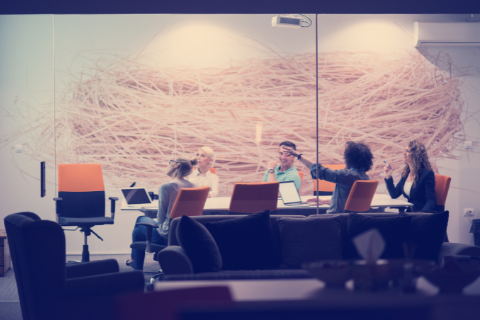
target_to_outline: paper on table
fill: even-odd
[[[367,264],[374,264],[382,254],[385,248],[385,243],[383,238],[378,230],[374,228],[367,231],[353,238],[353,241],[357,249],[357,250],[364,260],[366,260]]]

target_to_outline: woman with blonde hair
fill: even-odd
[[[209,147],[204,146],[199,148],[197,152],[196,157],[198,164],[198,168],[194,168],[191,174],[187,179],[188,180],[196,185],[196,187],[200,187],[209,186],[210,190],[208,197],[217,197],[219,190],[219,180],[218,176],[210,171],[210,169],[213,163],[214,151]]]
[[[413,212],[421,212],[432,211],[436,209],[435,186],[435,176],[430,164],[425,146],[417,140],[414,140],[409,142],[404,152],[405,167],[404,167],[401,178],[398,184],[394,187],[394,182],[392,177],[393,169],[388,163],[384,168],[386,186],[390,196],[394,199],[403,194],[413,206]]]
[[[167,170],[167,175],[174,179],[172,181],[162,184],[159,189],[159,204],[157,218],[159,227],[152,234],[152,243],[159,245],[167,245],[170,222],[170,214],[180,189],[185,188],[192,188],[197,187],[185,178],[192,174],[193,166],[197,165],[197,158],[190,159],[180,157],[170,161]],[[146,241],[146,226],[136,224],[139,222],[157,223],[157,221],[145,216],[140,216],[137,219],[132,235],[132,242]],[[136,270],[143,270],[145,254],[145,250],[132,249],[131,258],[126,264],[131,266]]]

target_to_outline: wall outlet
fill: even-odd
[[[475,213],[474,210],[474,208],[464,208],[464,216],[467,217],[473,217]]]

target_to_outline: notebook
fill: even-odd
[[[151,198],[150,197],[145,188],[125,188],[121,189],[123,195],[128,205],[136,205],[151,204],[152,202]]]
[[[295,185],[294,181],[281,181],[283,182],[279,182],[279,192],[283,201],[284,205],[290,205],[309,204],[306,202],[302,202],[301,198]]]

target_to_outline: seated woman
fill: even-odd
[[[195,184],[196,187],[200,187],[209,186],[210,190],[208,197],[217,197],[219,190],[219,180],[218,176],[210,171],[211,166],[213,162],[214,152],[211,148],[203,146],[199,148],[196,155],[198,164],[198,168],[193,169],[192,173],[188,176],[187,180]]]
[[[317,173],[317,165],[307,158],[301,153],[290,148],[289,149],[290,154],[296,156],[306,167],[310,168],[312,178],[317,180],[317,177],[322,180],[328,181],[336,184],[335,186],[327,213],[341,213],[345,212],[345,205],[353,185],[356,180],[370,180],[366,172],[370,170],[373,165],[373,156],[368,146],[360,142],[350,141],[346,143],[344,154],[346,168],[339,170],[332,170],[319,164]],[[319,204],[326,204],[325,201]]]
[[[390,196],[394,199],[403,194],[413,206],[413,212],[430,211],[435,210],[436,205],[435,190],[435,177],[430,164],[425,146],[417,140],[414,140],[409,142],[403,154],[405,162],[405,166],[402,173],[401,179],[395,187],[394,182],[392,177],[393,169],[388,163],[384,168],[386,186]]]
[[[193,166],[197,164],[197,159],[190,160],[183,158],[178,158],[175,160],[170,160],[167,175],[173,178],[172,181],[162,184],[159,189],[159,205],[157,217],[159,228],[152,232],[152,238],[151,240],[153,244],[164,245],[168,245],[168,237],[170,222],[170,214],[180,189],[185,188],[192,188],[196,187],[193,183],[185,179],[192,172]],[[126,264],[131,266],[136,270],[143,270],[145,251],[143,250],[132,249],[131,258]],[[146,227],[141,225],[136,224],[132,233],[132,242],[146,241]],[[155,220],[145,216],[141,216],[137,218],[136,223],[141,222],[155,222]]]

